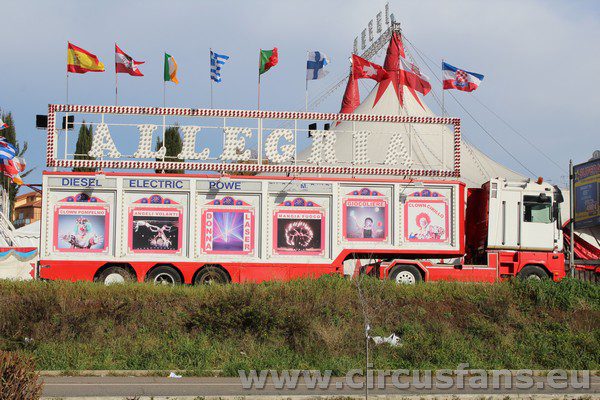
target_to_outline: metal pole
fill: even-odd
[[[308,76],[305,76],[305,111],[308,112]],[[309,51],[307,51],[307,74],[308,72],[308,63]]]
[[[369,378],[368,370],[369,372],[369,335],[370,327],[368,323],[365,326],[365,342],[366,348],[365,379],[365,400],[368,400],[369,392],[369,386],[368,388],[369,381],[368,376]]]
[[[257,106],[257,110],[260,110],[260,74],[259,72],[258,81],[258,97]]]
[[[261,60],[262,50],[259,49],[259,62],[258,66],[259,70],[258,71],[258,95],[257,106],[257,110],[260,110],[260,78],[261,74],[260,72]]]
[[[444,74],[443,67],[444,61],[442,58],[442,75],[441,79],[442,85],[442,92],[441,96],[442,102],[442,117],[445,117],[446,115],[445,111],[444,98],[444,89],[443,85],[444,79]]]
[[[68,153],[68,119],[69,113],[68,115],[69,95],[69,73],[67,68],[66,79],[66,100],[67,110],[65,114],[65,139],[64,144],[65,148],[64,149],[64,158],[67,159]]]
[[[570,247],[569,262],[570,276],[574,277],[575,273],[574,240],[574,185],[573,162],[570,158],[569,167],[569,180],[570,186],[569,190],[570,206]]]
[[[212,48],[210,48],[209,59],[210,57],[209,68],[210,90],[210,106],[212,110],[213,108],[213,88],[212,69]],[[217,67],[216,62],[215,61],[215,71]]]
[[[115,106],[118,106],[118,74],[116,70],[115,71]]]
[[[163,122],[162,143],[164,147],[166,144],[165,133],[166,135],[166,116],[165,112],[166,104],[166,81],[163,81]],[[162,162],[166,161],[165,160],[165,157],[163,155]],[[161,171],[164,173],[165,169]]]

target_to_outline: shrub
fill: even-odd
[[[0,351],[0,400],[26,400],[39,399],[42,391],[42,384],[39,379],[39,375],[35,372],[33,360],[31,358],[9,352]]]

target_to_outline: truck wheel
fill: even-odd
[[[415,284],[423,280],[419,270],[415,267],[411,265],[401,265],[393,269],[389,275],[389,279],[394,280],[398,284]]]
[[[119,284],[130,282],[134,281],[134,277],[127,269],[117,266],[113,266],[108,268],[107,268],[98,276],[97,281],[106,285]]]
[[[169,266],[159,266],[151,270],[148,274],[146,278],[146,282],[151,282],[156,285],[178,285],[182,283],[181,277],[177,271],[173,268]]]
[[[226,272],[220,268],[215,266],[207,266],[202,268],[196,276],[194,280],[194,284],[197,285],[225,284],[229,282],[229,278]]]
[[[548,279],[549,277],[545,270],[541,267],[532,265],[527,265],[518,273],[518,277],[523,280],[532,280],[539,281],[543,279]]]

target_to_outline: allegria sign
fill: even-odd
[[[419,176],[460,177],[460,119],[454,118],[291,112],[111,106],[49,105],[48,121],[47,166],[68,168],[79,167],[122,169],[167,169],[228,172],[268,172]],[[454,125],[452,168],[433,168],[415,164],[410,124]],[[93,144],[88,154],[95,160],[77,159],[65,150],[63,157],[59,156],[58,130],[56,124],[58,114],[83,114],[88,122],[95,117],[99,122],[93,122]],[[165,123],[167,117],[176,118],[183,140],[182,151],[174,157],[166,157],[166,148],[153,149],[154,138],[163,138],[165,128],[174,125]],[[334,127],[339,122],[349,122],[344,129],[308,131],[305,127],[313,121],[332,122]],[[117,146],[119,128],[128,130],[124,139],[131,147],[131,137],[137,137],[137,146],[132,154],[126,155],[127,148]],[[385,148],[370,145],[371,135],[385,135]],[[124,117],[136,117],[136,123],[107,122],[109,118],[118,120]],[[306,139],[307,133],[311,141],[303,152],[298,142]],[[142,118],[154,118],[154,123],[139,123]],[[344,148],[345,157],[338,154],[335,148]],[[180,119],[193,119],[193,123],[181,123]],[[66,133],[63,149],[69,148]],[[162,124],[155,120],[162,116]],[[217,137],[221,143],[214,143]]]

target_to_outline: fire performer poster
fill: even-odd
[[[325,248],[325,217],[324,212],[315,210],[294,210],[286,211],[281,210],[274,213],[274,228],[275,240],[274,251],[276,254],[295,255],[323,255]]]
[[[129,217],[129,251],[136,253],[177,253],[181,252],[182,244],[182,213],[180,209],[174,208],[154,208],[138,207],[130,210]]]
[[[408,242],[423,242],[440,243],[447,242],[449,238],[448,232],[449,228],[448,209],[448,204],[446,200],[440,199],[409,198],[405,203],[404,212],[404,239]]]
[[[201,247],[203,252],[209,254],[231,254],[246,255],[254,253],[254,242],[255,220],[253,207],[248,203],[242,200],[230,197],[226,197],[220,200],[218,199],[209,203],[209,208],[205,209],[202,214],[201,241]]]
[[[108,250],[109,218],[109,213],[108,206],[93,206],[58,206],[55,208],[54,231],[54,247],[55,251],[64,252],[104,252]]]
[[[343,236],[345,240],[352,241],[379,242],[385,242],[388,238],[388,201],[384,198],[372,198],[366,197],[348,198],[343,200]]]

